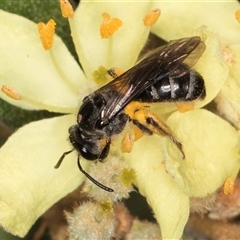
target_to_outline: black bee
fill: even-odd
[[[136,65],[104,86],[84,98],[77,116],[77,123],[69,128],[69,139],[74,149],[64,153],[58,162],[55,168],[59,167],[64,157],[75,149],[78,153],[78,167],[88,178],[100,187],[108,191],[113,191],[112,189],[105,186],[98,182],[82,169],[79,160],[81,156],[88,160],[97,160],[101,161],[108,156],[110,148],[112,136],[121,133],[128,121],[132,121],[143,133],[150,135],[154,133],[167,136],[173,141],[185,157],[182,145],[173,135],[170,129],[153,114],[145,111],[138,107],[139,103],[168,102],[188,102],[199,99],[203,99],[206,95],[205,90],[204,81],[201,75],[191,68],[198,60],[205,49],[205,45],[197,35],[193,37],[171,41],[167,44],[156,49],[149,54]],[[136,113],[145,115],[140,120]],[[110,71],[110,75],[114,75],[114,71]]]

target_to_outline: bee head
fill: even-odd
[[[79,152],[81,156],[87,160],[95,160],[99,159],[100,160],[105,158],[107,156],[105,156],[109,151],[109,147],[110,143],[107,137],[105,132],[100,130],[95,130],[94,132],[83,129],[82,130],[78,123],[74,125],[69,128],[69,139],[74,148]]]

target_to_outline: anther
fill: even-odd
[[[40,36],[41,41],[43,46],[45,50],[49,50],[52,47],[54,39],[55,29],[56,22],[52,19],[51,19],[46,23],[48,24],[42,23],[44,22],[39,22],[38,25],[38,29]]]
[[[1,91],[6,95],[11,98],[15,100],[22,100],[22,95],[15,89],[10,86],[4,85],[1,87]]]
[[[235,16],[238,22],[240,23],[240,9],[238,9],[235,14]]]
[[[149,11],[143,19],[144,25],[147,26],[153,26],[158,19],[161,13],[160,9],[155,9],[150,11]]]
[[[122,25],[122,21],[120,19],[116,18],[110,18],[110,15],[108,13],[104,13],[102,14],[103,20],[103,22],[100,28],[100,34],[102,38],[108,38],[114,34]]]
[[[63,17],[66,18],[72,18],[74,13],[72,6],[69,2],[68,0],[60,0],[60,6],[62,14]]]
[[[223,190],[225,195],[232,195],[234,191],[234,186],[235,184],[233,179],[229,178],[225,181],[224,185],[224,189]]]

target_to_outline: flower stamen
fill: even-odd
[[[235,16],[238,22],[240,23],[240,9],[238,9],[235,14]]]
[[[49,50],[52,46],[54,41],[55,27],[56,24],[54,20],[52,19],[51,19],[46,23],[48,24],[42,23],[44,22],[39,22],[38,25],[38,29],[40,36],[41,41],[43,46],[45,50]]]
[[[110,15],[108,13],[104,13],[102,14],[103,20],[103,22],[100,28],[100,34],[102,38],[108,38],[114,34],[122,25],[122,21],[120,19],[116,18],[110,18]]]
[[[144,25],[147,26],[153,26],[158,19],[161,13],[160,9],[156,8],[158,9],[156,9],[149,11],[143,19]]]
[[[1,89],[2,92],[9,97],[15,100],[22,100],[22,96],[17,90],[10,86],[4,85],[3,85]]]
[[[3,85],[1,88],[1,91],[10,98],[16,100],[22,100],[29,104],[34,106],[40,109],[46,109],[47,105],[45,103],[41,102],[38,101],[33,98],[20,94],[16,89],[12,87],[7,85]],[[63,107],[56,108],[56,106],[54,110],[57,112],[63,112],[67,113],[72,112],[72,113],[75,112],[75,108],[61,108]]]
[[[232,195],[234,191],[234,186],[235,184],[233,179],[229,178],[225,181],[223,190],[225,195]]]
[[[72,18],[74,13],[72,6],[69,2],[68,0],[60,0],[60,6],[62,14],[63,17],[66,18]]]

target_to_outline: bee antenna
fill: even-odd
[[[70,154],[74,149],[71,150],[66,152],[64,152],[60,158],[57,163],[54,167],[55,169],[59,168],[62,162],[66,155]]]
[[[78,162],[78,167],[81,172],[91,181],[96,185],[104,190],[109,192],[113,192],[114,190],[102,184],[92,177],[85,171],[83,169],[80,163],[80,157],[78,154],[78,160],[77,164]]]

